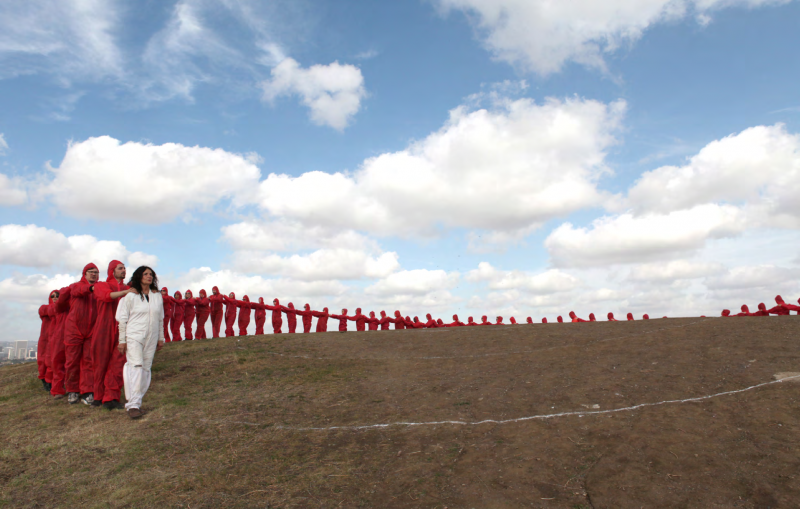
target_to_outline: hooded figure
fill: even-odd
[[[557,318],[557,322],[559,323],[563,323],[563,319],[562,316],[559,315]]]
[[[526,318],[526,323],[529,324],[533,324],[532,317],[530,317],[530,316]]]
[[[266,319],[266,306],[263,297],[259,297],[258,303],[253,303],[253,309],[255,309],[254,318],[256,328],[255,335],[264,335],[264,326]]]
[[[481,326],[488,325],[492,325],[492,323],[490,322],[488,322],[488,317],[485,315],[484,314],[481,318],[482,322],[478,325],[483,325]]]
[[[429,328],[437,328],[438,326],[437,322],[433,319],[431,314],[429,313],[427,314],[426,315],[427,321],[424,325],[424,327]]]
[[[65,383],[66,373],[65,369],[66,355],[64,340],[64,332],[66,321],[70,308],[70,290],[68,286],[59,290],[59,298],[54,308],[47,311],[56,313],[51,316],[51,325],[49,329],[48,352],[50,357],[49,364],[53,373],[52,384],[50,392],[54,399],[60,399],[64,397],[65,393]]]
[[[798,312],[799,315],[800,313],[800,306],[789,304],[782,302],[780,305],[790,311],[794,311]],[[800,304],[800,299],[798,299],[798,304]],[[783,299],[780,300],[783,301]]]
[[[419,320],[419,319],[416,315],[411,323],[411,327],[418,329],[425,328],[425,324]]]
[[[380,323],[380,320],[375,316],[375,312],[370,310],[369,317],[367,320],[368,328],[369,331],[377,331]]]
[[[310,306],[310,304],[306,303],[302,311],[296,311],[297,314],[301,315],[302,319],[303,327],[303,333],[310,333],[311,329],[312,322],[313,316]]]
[[[790,311],[786,306],[785,308],[785,303],[782,297],[779,295],[775,297],[775,299],[777,305],[767,311],[770,314],[778,315],[779,316],[783,316],[790,315]]]
[[[279,299],[275,298],[272,306],[264,304],[265,309],[273,311],[271,316],[273,329],[273,334],[280,334],[282,325],[282,318],[283,306],[280,306]]]
[[[197,320],[196,339],[207,339],[207,335],[205,329],[205,325],[210,315],[210,301],[205,290],[201,289],[195,301],[196,314]]]
[[[759,303],[758,306],[758,311],[754,312],[754,316],[769,316],[769,313],[764,303]]]
[[[393,321],[395,325],[395,330],[401,330],[405,329],[405,322],[399,310],[395,310],[395,318]]]
[[[648,314],[644,314],[643,317],[644,320],[649,320],[649,316]]]
[[[619,321],[617,320],[616,320],[613,313],[611,312],[609,312],[607,316],[608,321]]]
[[[546,317],[544,317],[543,319],[542,317],[542,322],[543,324],[547,324],[548,322]]]
[[[247,328],[249,325],[251,317],[251,311],[254,307],[254,305],[250,303],[248,295],[244,295],[241,301],[236,301],[237,308],[239,309],[238,323],[239,329],[239,336],[247,336]]]
[[[120,401],[121,390],[123,386],[123,369],[125,362],[125,356],[118,351],[119,333],[116,318],[116,312],[120,297],[124,296],[129,287],[123,283],[125,272],[117,273],[116,269],[124,263],[114,260],[108,264],[106,281],[95,284],[94,295],[97,301],[97,320],[93,331],[91,346],[92,350],[93,390],[94,405],[98,406],[104,403],[109,403],[108,409],[120,408],[121,404],[112,404]]]
[[[627,321],[634,321],[634,318],[632,313],[627,313]]]
[[[739,317],[744,316],[757,316],[753,313],[750,313],[749,308],[747,305],[742,305],[741,308],[741,312],[735,315],[735,316]]]
[[[356,331],[366,331],[367,316],[363,315],[360,307],[356,309],[355,315],[349,318],[352,321],[356,321]]]
[[[386,313],[383,309],[380,313],[381,316],[380,321],[380,329],[383,330],[389,330],[390,328],[390,324],[395,322],[394,321],[394,320],[386,315]]]
[[[237,311],[237,302],[235,298],[235,293],[231,292],[228,296],[223,295],[222,297],[225,308],[225,321],[226,325],[225,334],[226,337],[231,337],[235,335],[234,329],[234,325],[236,321]]]
[[[594,313],[590,313],[589,317],[589,321],[591,322],[595,322],[596,321],[596,317],[595,317]]]
[[[164,308],[165,317],[164,318],[164,326],[165,342],[170,342],[172,341],[170,333],[172,327],[170,323],[173,318],[175,304],[175,300],[168,294],[168,287],[162,287],[161,291]]]
[[[503,317],[499,316],[497,318],[496,316],[496,321],[495,325],[504,325],[503,322]]]
[[[437,319],[436,321],[437,325],[439,328],[447,326],[443,323],[442,319]]]
[[[40,334],[37,346],[37,363],[39,378],[42,382],[45,389],[49,391],[48,382],[46,381],[48,369],[48,363],[46,354],[48,345],[51,322],[50,308],[56,305],[58,293],[56,289],[48,294],[48,304],[41,305],[38,312],[41,322]],[[50,378],[52,382],[52,372]]]
[[[66,355],[66,390],[70,395],[70,403],[77,403],[79,394],[82,401],[86,404],[90,404],[94,401],[92,395],[94,381],[92,371],[91,352],[91,337],[97,316],[96,301],[93,291],[94,282],[90,283],[85,274],[90,270],[100,272],[95,264],[89,263],[84,267],[81,280],[70,285],[70,309],[65,326],[64,339]]]
[[[338,328],[339,332],[347,332],[347,323],[348,319],[352,320],[354,318],[346,316],[348,311],[345,307],[342,311],[340,315],[331,314],[330,317],[334,318],[339,320],[339,326]]]
[[[574,311],[570,311],[569,316],[571,318],[571,322],[574,323],[583,323],[587,321],[588,320],[582,319],[577,317],[576,313]]]
[[[182,341],[182,337],[180,329],[184,322],[184,315],[186,304],[180,291],[176,291],[173,296],[172,303],[173,301],[173,319],[171,320],[172,326],[172,341]]]
[[[454,314],[452,318],[453,318],[453,322],[447,325],[449,327],[465,326],[465,324],[461,322],[460,322],[459,318],[457,314]]]
[[[218,287],[214,286],[212,289],[212,294],[209,298],[210,308],[210,315],[212,327],[212,337],[216,338],[220,337],[220,332],[223,315],[223,302],[222,295],[219,291]]]
[[[287,321],[288,333],[296,333],[297,321],[297,316],[298,312],[294,307],[293,303],[289,302],[287,306],[281,306],[282,311],[286,313]],[[310,328],[310,322],[309,325]]]
[[[514,325],[518,324],[517,323],[514,317],[512,317],[514,316],[510,317],[510,323]]]
[[[472,316],[469,316],[468,319],[467,326],[478,326],[479,324],[475,322]]]
[[[193,298],[193,293],[188,289],[184,294],[184,336],[186,340],[193,340],[193,325],[196,314],[196,307],[197,299]]]
[[[327,332],[327,326],[328,318],[332,315],[330,315],[327,307],[324,307],[322,312],[316,311],[311,311],[312,316],[317,317],[316,332]]]
[[[730,310],[726,309],[724,309],[721,314],[722,317],[730,317]]]

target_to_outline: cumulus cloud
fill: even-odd
[[[647,29],[656,24],[685,17],[693,13],[703,25],[708,23],[714,10],[730,7],[759,7],[765,5],[787,3],[791,0],[607,0],[598,2],[594,0],[576,0],[555,2],[546,0],[436,0],[436,4],[446,12],[452,10],[463,11],[472,19],[485,46],[499,59],[545,75],[558,71],[569,61],[595,68],[605,69],[605,55],[615,52],[619,48],[637,41]]]
[[[88,262],[93,262],[103,269],[108,262],[117,259],[133,266],[141,264],[156,267],[158,260],[156,256],[141,252],[131,252],[119,241],[100,240],[90,235],[76,235],[68,237],[60,232],[31,224],[23,225],[8,224],[0,227],[0,264],[41,268],[58,267],[79,272]]]
[[[21,74],[40,73],[51,74],[65,84],[75,81],[85,81],[119,77],[124,67],[121,53],[117,45],[114,35],[119,32],[120,3],[101,0],[31,0],[23,2],[0,2],[0,77],[13,77]]]
[[[605,152],[613,144],[626,106],[624,102],[607,104],[583,99],[548,100],[541,105],[527,99],[503,102],[496,109],[471,111],[465,107],[456,108],[443,128],[405,150],[368,159],[355,174],[310,172],[297,177],[272,174],[261,184],[261,206],[273,216],[331,228],[354,229],[381,235],[433,235],[442,227],[512,231],[540,224],[552,218],[601,203],[603,196],[596,188],[596,181],[609,170],[604,163]]]
[[[25,204],[28,200],[27,186],[25,181],[18,177],[9,177],[4,174],[0,173],[0,206],[16,206]]]
[[[42,189],[62,211],[72,216],[108,220],[132,221],[155,224],[171,221],[178,217],[185,217],[195,211],[206,211],[223,200],[234,198],[233,205],[240,205],[254,198],[250,191],[257,188],[261,171],[244,156],[217,149],[201,147],[189,147],[172,143],[156,145],[133,142],[123,143],[106,135],[76,143],[71,143],[60,166],[49,169],[55,178]]]
[[[388,275],[400,268],[397,253],[391,252],[373,256],[363,251],[347,249],[321,249],[306,255],[293,255],[286,257],[274,254],[266,254],[256,251],[239,251],[234,254],[232,264],[236,270],[249,273],[264,273],[278,275],[305,281],[319,281],[335,279],[351,280],[365,278],[380,278]]]
[[[489,288],[493,290],[523,290],[530,293],[544,295],[573,290],[581,285],[581,279],[557,269],[553,269],[537,274],[533,274],[517,270],[508,271],[498,270],[487,262],[480,262],[478,268],[469,272],[466,277],[467,281],[476,282],[486,282]]]
[[[549,252],[553,263],[559,267],[582,267],[601,266],[622,263],[635,263],[672,257],[703,248],[707,239],[737,235],[746,229],[746,221],[740,209],[729,205],[708,204],[665,214],[653,214],[638,216],[628,213],[617,216],[605,216],[593,221],[589,228],[578,228],[567,222],[557,228],[545,239],[545,246]]]
[[[773,289],[783,285],[788,281],[794,286],[800,274],[800,269],[775,266],[771,265],[761,265],[759,266],[744,266],[733,268],[724,274],[707,278],[705,284],[711,290],[752,289],[760,288]]]
[[[308,68],[302,68],[298,62],[291,58],[286,58],[271,70],[271,78],[262,83],[264,101],[273,102],[280,96],[299,96],[303,104],[310,109],[310,118],[316,125],[326,125],[338,130],[343,130],[359,110],[366,95],[363,77],[359,67],[341,64],[337,61],[327,65],[313,65]]]
[[[222,227],[223,239],[234,249],[239,250],[262,251],[274,251],[278,252],[318,248],[379,251],[377,242],[353,230],[342,230],[315,225],[308,226],[296,221],[279,220],[267,221],[250,220]]]
[[[711,262],[703,262],[687,260],[675,260],[665,263],[654,263],[638,265],[632,268],[628,276],[628,280],[648,283],[663,282],[671,282],[680,280],[693,279],[717,275],[727,271],[723,264]]]
[[[6,151],[9,147],[4,137],[4,133],[0,133],[0,156],[5,155]]]
[[[227,270],[214,271],[207,267],[191,269],[184,274],[180,275],[167,285],[171,291],[188,289],[192,289],[196,293],[200,288],[210,292],[213,286],[217,286],[221,292],[226,294],[234,292],[239,299],[246,294],[253,300],[263,296],[268,302],[276,297],[282,300],[293,300],[295,304],[312,297],[338,297],[347,293],[347,287],[340,282],[335,280],[317,281],[299,281],[286,278],[271,279],[260,276],[249,276],[235,271]]]

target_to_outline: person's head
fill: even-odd
[[[441,325],[440,326],[444,325],[444,324],[442,320],[443,319],[437,319],[437,325]]]
[[[544,318],[542,318],[542,322],[543,324],[547,324],[548,322],[546,317]]]
[[[144,301],[144,290],[159,292],[157,276],[154,270],[147,266],[141,266],[135,270],[130,280],[127,284],[130,287],[136,289],[140,297]]]
[[[126,276],[126,269],[125,265],[121,262],[117,260],[113,260],[108,264],[107,274],[109,282],[112,278],[119,282],[123,281]]]
[[[596,321],[596,317],[595,317],[594,313],[590,313],[589,316],[589,320],[592,321]]]
[[[454,314],[453,317],[452,316],[454,322],[458,322],[459,321],[458,316],[457,314]]]
[[[287,307],[291,309],[295,309],[293,303],[291,302],[290,301],[287,305]]]
[[[343,308],[341,312],[341,315],[347,315],[348,310],[345,308]]]
[[[382,317],[386,317],[386,313],[385,310],[384,310],[380,311],[381,318]]]
[[[49,299],[51,303],[57,303],[58,299],[60,294],[58,290],[53,290],[55,291],[50,292]]]
[[[250,298],[246,295],[244,295],[242,299],[242,300],[246,302],[250,302],[249,299]]]
[[[310,311],[310,304],[306,303],[304,306],[304,308],[306,311]]]
[[[649,316],[648,314],[644,314],[643,317],[643,319],[648,320],[649,320]]]
[[[775,298],[776,303],[780,305],[785,303],[784,299],[779,295],[778,294]]]
[[[526,318],[526,322],[529,324],[530,324],[534,323],[532,321],[532,316],[531,318],[530,316]]]
[[[766,307],[764,303],[759,303],[758,305],[758,309],[761,311],[766,311]]]
[[[576,313],[574,311],[570,311],[569,313],[569,317],[574,319],[575,317],[576,319]]]
[[[232,292],[230,293],[229,294],[229,298],[234,299],[235,299],[235,294],[236,293]]]
[[[749,313],[749,307],[746,305],[742,305],[741,307],[741,311],[744,312]]]
[[[426,313],[426,317],[428,320],[432,320],[432,316],[429,312],[427,315]]]
[[[199,292],[199,297],[204,298],[208,297],[207,296],[206,290],[202,289]]]
[[[263,297],[259,297],[258,301],[259,301],[260,304],[264,304],[264,300]]]
[[[613,312],[609,312],[607,315],[607,319],[610,320],[614,320],[614,316]]]
[[[397,317],[401,317],[401,312],[400,314],[399,310],[396,310],[395,312],[395,316]]]
[[[360,308],[356,308],[356,312],[355,310],[356,315],[361,315],[362,313],[362,308],[358,307]]]
[[[511,316],[513,317],[510,317],[510,321],[512,324],[516,324],[517,322],[516,323],[515,317]]]
[[[721,314],[721,316],[726,317],[730,316],[730,310],[726,309],[724,309]]]
[[[375,313],[374,311],[370,311],[369,315],[371,319],[372,318],[375,318]]]
[[[562,316],[559,315],[557,318],[558,323],[563,323],[563,319]]]
[[[161,291],[162,296],[168,296],[168,288],[166,287],[162,287],[160,291]]]
[[[214,295],[218,295],[220,293],[218,288],[219,287],[216,286],[212,287],[212,294]]]
[[[273,305],[276,306],[278,306],[280,303],[278,298],[275,298],[273,301]]]
[[[329,313],[329,309],[328,307],[324,307],[323,310],[323,311],[325,314]]]
[[[186,299],[188,299],[193,298],[193,294],[191,290],[189,288],[187,291],[186,289],[185,295],[184,293]]]
[[[97,282],[99,278],[99,270],[95,264],[89,263],[84,267],[83,272],[83,277],[89,284],[93,284]]]
[[[627,313],[627,320],[632,321],[634,320],[633,314],[631,313]]]
[[[182,300],[182,294],[180,291],[176,291],[173,296],[176,300]]]
[[[496,323],[502,323],[503,319],[501,316],[497,316],[499,317],[496,317]]]
[[[488,321],[488,317],[485,315],[484,314],[481,318],[482,322],[485,323]]]

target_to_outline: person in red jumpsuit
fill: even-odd
[[[356,322],[356,331],[365,331],[366,329],[367,316],[363,315],[361,308],[356,308],[355,315],[349,319]]]
[[[59,290],[59,296],[54,310],[47,310],[54,313],[51,317],[51,322],[50,333],[48,341],[50,359],[49,363],[53,372],[53,379],[50,393],[55,400],[62,399],[66,396],[65,386],[66,374],[66,353],[64,341],[64,331],[67,317],[70,309],[69,302],[70,302],[69,287],[64,287]]]
[[[251,310],[255,307],[249,300],[248,296],[244,294],[242,300],[237,300],[236,304],[239,311],[238,316],[239,336],[247,336],[247,328],[249,325],[251,317]]]
[[[775,299],[777,305],[774,307],[767,310],[768,313],[780,316],[790,315],[790,310],[786,308],[786,305],[782,297],[779,294]]]
[[[42,382],[44,390],[48,392],[52,389],[52,371],[50,368],[50,382],[47,381],[48,375],[48,367],[49,361],[46,354],[48,350],[51,322],[51,308],[55,308],[59,294],[57,290],[49,292],[48,303],[40,306],[38,313],[41,320],[41,324],[39,340],[37,346],[37,363],[39,378]]]
[[[780,305],[785,308],[789,311],[796,311],[800,316],[800,306],[792,305],[793,304],[788,304],[784,302]],[[798,304],[800,304],[800,299],[798,299]]]
[[[769,316],[769,313],[764,303],[759,303],[758,306],[758,311],[754,312],[754,316]]]
[[[313,316],[312,311],[309,304],[305,303],[303,311],[295,311],[302,317],[303,329],[303,333],[310,333],[311,329]]]
[[[282,331],[282,320],[283,306],[280,305],[279,299],[275,298],[273,301],[273,305],[271,306],[265,304],[265,308],[272,311],[271,320],[272,320],[273,332],[275,334],[280,334]]]
[[[234,292],[232,292],[227,296],[222,296],[224,307],[225,305],[225,324],[226,322],[225,336],[230,337],[235,336],[234,325],[236,323],[237,311],[238,307]]]
[[[542,322],[543,324],[547,324],[548,322],[546,317],[544,317],[543,319],[542,317]]]
[[[730,317],[730,310],[726,309],[724,309],[721,314],[722,317]]]
[[[401,330],[405,329],[405,322],[399,310],[395,310],[395,319],[394,317],[393,322],[395,325],[395,330]]]
[[[327,307],[324,307],[322,311],[311,311],[311,314],[315,317],[317,317],[316,332],[327,332],[327,326],[328,318],[333,315],[330,315]]]
[[[526,324],[533,324],[532,317],[531,318],[530,316],[526,318]]]
[[[339,315],[334,314],[330,314],[330,317],[339,320],[339,325],[338,329],[340,333],[347,332],[347,321],[352,318],[346,315],[348,311],[345,307]]]
[[[393,319],[387,316],[385,310],[382,310],[380,313],[381,317],[380,322],[380,329],[383,330],[390,330],[390,325],[395,322],[394,321]]]
[[[516,325],[517,323],[515,317],[511,316],[513,317],[510,317],[510,322],[512,325]]]
[[[195,300],[195,305],[197,321],[197,325],[195,337],[197,339],[207,339],[207,334],[205,329],[205,325],[210,315],[210,301],[205,290],[201,289],[199,292],[198,296]]]
[[[627,321],[634,321],[634,318],[632,313],[627,313]]]
[[[608,321],[617,321],[619,320],[615,319],[614,314],[611,312],[609,312],[607,316]]]
[[[446,327],[446,326],[441,318],[440,318],[438,319],[437,320],[437,325],[439,328]]]
[[[380,320],[375,316],[375,312],[370,310],[369,317],[367,320],[368,330],[371,331],[377,331],[380,324]]]
[[[97,318],[93,331],[91,345],[92,351],[93,391],[93,407],[102,405],[109,410],[117,409],[125,407],[120,403],[120,396],[123,385],[123,369],[125,362],[125,356],[118,351],[119,335],[116,319],[117,306],[120,298],[130,293],[130,288],[123,282],[126,275],[126,266],[118,260],[113,260],[108,264],[106,281],[96,283],[92,289],[97,303]]]
[[[297,323],[297,318],[298,312],[295,308],[292,302],[289,302],[286,307],[281,305],[282,312],[286,313],[288,333],[296,333]],[[301,316],[302,317],[302,312],[300,312]]]
[[[576,313],[574,311],[570,311],[569,316],[571,318],[571,322],[574,323],[584,323],[588,321],[577,317]]]
[[[589,321],[591,322],[595,322],[596,321],[596,317],[595,317],[594,313],[590,313],[589,317]]]
[[[164,330],[165,342],[172,342],[170,332],[172,328],[171,322],[173,318],[173,314],[175,305],[175,301],[168,293],[168,287],[162,287],[160,291],[161,291],[164,310]]]
[[[486,326],[484,325],[492,325],[492,323],[488,321],[488,317],[485,315],[484,314],[481,318],[482,322],[478,325]]]
[[[70,285],[70,309],[65,326],[64,339],[66,355],[66,390],[68,394],[68,402],[73,405],[79,401],[91,406],[93,400],[92,392],[94,380],[92,372],[91,351],[91,337],[97,316],[96,302],[92,288],[99,278],[99,270],[95,264],[91,263],[84,267],[81,280]]]
[[[221,325],[223,316],[223,300],[221,295],[217,286],[213,286],[212,289],[212,294],[209,298],[210,306],[210,316],[212,327],[212,338],[220,338]]]
[[[559,315],[557,318],[557,322],[559,323],[563,323],[563,319],[562,316]]]
[[[465,326],[465,325],[462,321],[461,323],[457,314],[454,314],[452,318],[453,318],[453,322],[449,324],[447,324],[448,327],[452,327]]]
[[[477,326],[480,325],[476,322],[474,322],[474,320],[472,316],[469,316],[468,319],[466,326]]]
[[[742,305],[741,308],[741,312],[736,314],[735,316],[739,317],[746,316],[756,316],[755,314],[750,312],[748,306],[746,305]]]
[[[185,340],[194,340],[193,331],[193,325],[196,314],[196,308],[195,308],[197,300],[193,296],[192,290],[187,290],[184,294],[184,336]]]
[[[266,306],[263,297],[259,297],[258,303],[252,303],[251,306],[255,310],[254,317],[255,325],[256,329],[255,331],[255,335],[264,335],[264,326],[266,319]]]
[[[419,316],[415,316],[413,320],[409,321],[406,322],[407,328],[411,328],[418,329],[425,328],[425,323],[420,321],[418,317]]]
[[[431,314],[429,313],[427,314],[426,315],[427,321],[424,323],[424,327],[429,328],[437,328],[438,326],[437,322],[433,319]]]
[[[644,314],[643,317],[644,320],[649,320],[649,316],[648,314]]]
[[[184,315],[186,304],[180,291],[176,291],[173,295],[173,317],[171,321],[172,327],[172,342],[182,341],[181,327],[183,326],[184,320]]]

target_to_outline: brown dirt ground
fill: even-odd
[[[593,404],[604,410],[732,391],[771,381],[777,372],[800,372],[800,317],[667,319],[634,322],[501,326],[430,330],[245,337],[169,344],[157,357],[142,420],[131,422],[124,413],[50,401],[41,389],[33,364],[0,369],[0,507],[230,507],[631,508],[649,507],[752,508],[800,507],[800,382],[787,381],[696,402],[666,404],[613,413],[590,414]],[[585,409],[586,414],[503,423],[394,426],[367,429],[297,430],[303,428],[411,422],[504,420]]]

